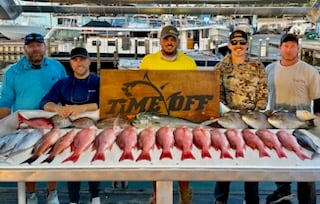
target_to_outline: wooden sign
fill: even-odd
[[[134,70],[101,70],[100,74],[101,78],[100,95],[100,119],[119,116],[124,117],[130,120],[134,118],[137,113],[144,112],[156,112],[172,116],[184,118],[196,122],[200,122],[214,118],[219,117],[219,71],[186,71]]]

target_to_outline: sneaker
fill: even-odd
[[[273,193],[268,196],[267,196],[266,200],[266,204],[274,204],[279,203],[285,201],[289,201],[287,202],[285,203],[291,203],[290,201],[292,198],[293,197],[291,193],[285,193],[287,194],[276,192],[278,191],[274,191]]]
[[[190,188],[181,190],[179,190],[179,204],[191,204],[192,196],[192,189]]]
[[[47,201],[46,204],[59,204],[59,198],[58,200],[57,190],[53,190],[49,192],[47,197]]]
[[[27,200],[27,204],[38,204],[38,199],[36,195],[36,193],[31,193]]]
[[[225,202],[217,201],[215,201],[214,204],[227,204]]]
[[[94,199],[93,197],[90,203],[91,204],[100,204],[101,203],[100,198],[101,197],[95,197]]]

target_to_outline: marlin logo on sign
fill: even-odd
[[[163,112],[165,111],[167,115],[170,115],[171,111],[202,111],[209,101],[213,99],[213,95],[186,95],[181,91],[176,91],[174,86],[173,88],[170,83],[166,82],[162,85],[158,86],[151,81],[147,73],[146,72],[142,80],[135,80],[124,83],[121,90],[127,98],[119,98],[109,99],[107,102],[108,108],[106,112],[108,114],[117,114],[115,113],[125,114],[135,112]],[[139,90],[144,92],[143,97],[141,94],[137,94]]]

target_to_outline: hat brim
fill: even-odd
[[[76,55],[71,56],[71,59],[73,59],[77,57],[85,58],[89,58],[89,56],[80,54],[76,54]]]
[[[171,34],[167,34],[160,37],[162,38],[162,39],[167,37],[170,36],[177,38],[179,37],[176,35]]]

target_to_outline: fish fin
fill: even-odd
[[[207,158],[205,157],[209,158],[212,158],[210,152],[207,150],[203,150],[201,153],[202,158]]]
[[[260,159],[262,157],[270,157],[270,154],[269,156],[268,152],[263,149],[259,151],[259,155]]]
[[[25,123],[23,122],[27,119],[26,118],[25,119],[19,111],[17,117],[18,115],[18,126],[20,126],[20,124]]]
[[[80,154],[73,154],[67,158],[61,162],[63,163],[69,161],[71,161],[75,163],[79,158],[80,156]]]
[[[302,152],[296,152],[296,154],[301,160],[310,159],[311,159],[311,158]]]
[[[51,163],[53,161],[54,157],[52,156],[47,157],[45,160],[44,160],[40,163]]]
[[[173,159],[171,152],[172,151],[163,151],[160,156],[160,160],[164,158],[168,158]]]
[[[283,149],[278,149],[280,150],[276,150],[277,154],[279,158],[287,158],[287,155],[281,150]]]
[[[188,151],[183,151],[182,155],[181,156],[181,160],[190,159],[196,160],[195,159],[195,158],[190,150]]]
[[[134,160],[134,158],[132,152],[131,151],[129,152],[123,152],[120,158],[119,157],[119,161],[126,160],[126,159],[133,160]]]
[[[96,161],[97,160],[105,161],[105,157],[104,153],[96,153],[93,157],[91,161],[92,162]]]
[[[214,118],[216,119],[207,120],[200,123],[200,125],[205,126],[210,126],[212,124],[216,123],[218,120],[218,118]]]
[[[151,161],[151,157],[149,152],[145,151],[147,152],[142,151],[138,158],[137,157],[136,161],[145,160]]]
[[[236,155],[235,153],[236,158],[242,157],[243,159],[244,157],[244,152],[241,150],[236,150]]]
[[[222,151],[221,150],[220,159],[227,158],[233,159],[232,155],[227,151]]]
[[[30,164],[34,162],[34,161],[38,159],[38,156],[31,156],[31,157],[24,161],[19,164],[27,163]]]

